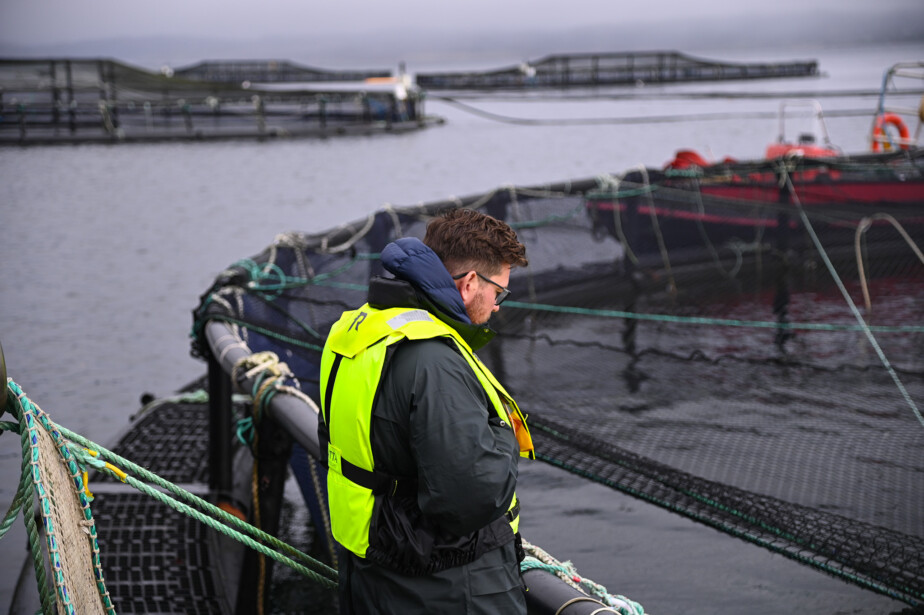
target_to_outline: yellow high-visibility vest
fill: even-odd
[[[370,436],[373,402],[382,374],[388,347],[401,341],[446,337],[453,340],[487,394],[497,415],[514,429],[522,457],[534,458],[534,450],[524,416],[512,398],[454,329],[422,309],[403,308],[375,309],[366,304],[359,309],[345,312],[331,329],[322,354],[320,374],[320,390],[322,394],[322,433],[326,431],[328,495],[333,536],[342,545],[360,557],[365,557],[370,541],[369,534],[375,496],[398,490],[398,480],[376,471]],[[514,532],[519,531],[518,501],[515,494],[506,514]]]

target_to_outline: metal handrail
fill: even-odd
[[[273,396],[268,407],[269,415],[297,442],[314,458],[319,459],[320,451],[317,434],[318,416],[314,410],[297,397],[282,392]],[[225,322],[211,321],[206,324],[205,334],[214,356],[218,357],[222,368],[226,373],[231,374],[234,366],[238,361],[251,355],[253,351],[238,337]],[[246,378],[234,384],[244,390],[252,390],[255,378]]]

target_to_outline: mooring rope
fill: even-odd
[[[670,123],[729,120],[734,119],[777,119],[780,114],[775,111],[738,112],[734,113],[701,113],[677,115],[657,115],[626,117],[569,118],[525,118],[509,116],[492,112],[461,102],[457,98],[445,96],[429,98],[444,102],[470,114],[497,122],[517,125],[534,126],[617,125],[633,125],[649,123]],[[829,116],[854,117],[852,116],[867,116],[869,112],[857,110],[853,111],[847,110],[825,114]]]
[[[786,164],[780,164],[780,170],[794,203],[797,208],[803,223],[834,281],[858,323],[892,380],[920,423],[924,427],[924,418],[920,411],[878,343],[871,328],[866,322],[850,296],[814,229],[802,206],[793,184]]]

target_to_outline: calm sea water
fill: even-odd
[[[884,70],[893,63],[924,58],[922,45],[850,49],[756,50],[736,61],[818,59],[825,76],[818,79],[635,88],[639,99],[469,101],[480,109],[518,118],[553,119],[727,113],[729,119],[701,122],[522,126],[486,120],[436,100],[428,100],[427,111],[448,119],[445,125],[412,134],[324,140],[0,149],[0,335],[9,374],[57,422],[105,445],[124,428],[142,393],[169,394],[204,372],[204,365],[189,356],[190,313],[217,273],[236,260],[257,253],[283,230],[320,231],[361,217],[387,203],[404,205],[478,193],[503,185],[529,185],[622,172],[636,165],[662,166],[681,148],[693,148],[709,158],[758,157],[779,132],[776,119],[738,119],[736,113],[776,112],[780,98],[685,98],[665,96],[676,92],[767,92],[785,96],[846,90],[878,91]],[[584,575],[642,603],[651,613],[892,613],[903,605],[853,587],[610,490],[538,464],[523,468],[523,496],[535,509],[523,517],[526,537],[563,559],[571,559]],[[875,96],[819,97],[826,111],[868,110],[863,116],[830,117],[826,125],[833,141],[849,152],[866,150]],[[6,611],[25,548],[25,533],[20,522],[0,543],[0,612]],[[7,509],[18,483],[21,452],[17,436],[5,433],[0,442],[0,509]]]

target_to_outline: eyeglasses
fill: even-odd
[[[496,296],[494,304],[499,307],[510,294],[510,290],[508,288],[504,287],[478,272],[475,271],[476,275],[480,278],[490,283],[501,290]],[[453,276],[453,280],[457,280],[462,278],[468,274],[467,272]]]

